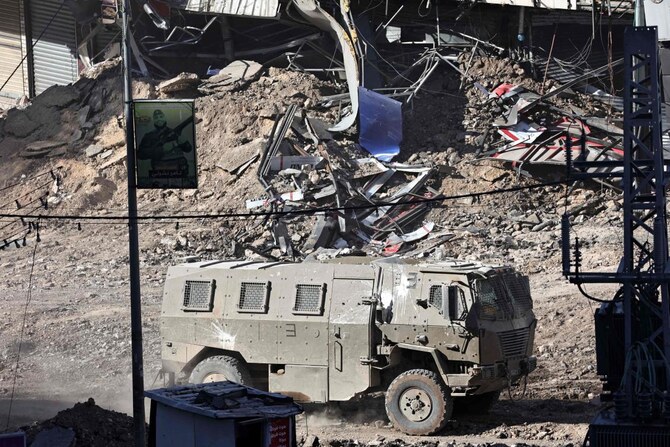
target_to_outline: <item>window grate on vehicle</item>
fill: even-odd
[[[323,305],[325,293],[325,284],[321,285],[317,284],[298,284],[296,287],[296,293],[293,313],[300,314],[323,315]]]
[[[491,278],[491,282],[496,294],[498,307],[503,312],[505,319],[514,318],[514,309],[512,299],[509,294],[502,277],[496,276],[497,277]]]
[[[530,310],[533,308],[529,282],[527,277],[517,274],[505,275],[505,284],[513,301],[515,308],[522,312]]]
[[[443,297],[442,293],[442,289],[443,289],[441,285],[434,285],[430,287],[428,303],[432,306],[440,310],[442,310]]]
[[[187,280],[184,285],[183,302],[182,310],[191,311],[211,311],[215,285],[215,280],[209,281]]]
[[[270,288],[270,282],[242,282],[241,285],[238,309],[241,312],[252,312],[263,313],[267,312],[267,306]]]

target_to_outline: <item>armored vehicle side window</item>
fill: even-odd
[[[451,320],[460,320],[464,319],[467,313],[467,305],[465,300],[465,296],[463,290],[456,286],[449,286],[448,289],[448,308],[449,316]]]
[[[431,286],[429,292],[428,304],[433,307],[437,308],[445,317],[454,320],[463,320],[467,311],[467,306],[463,292],[458,286],[448,286],[441,284]],[[447,302],[445,303],[444,298],[445,293],[447,296]],[[443,307],[446,303],[447,308]]]
[[[266,313],[268,309],[268,301],[270,290],[270,282],[242,282],[241,285],[238,307],[238,311],[241,312]]]
[[[324,284],[296,284],[296,293],[294,306],[292,310],[294,314],[322,315],[324,308],[324,300],[326,288]]]
[[[443,305],[442,289],[442,285],[434,285],[430,287],[428,304],[442,311]]]
[[[199,281],[187,280],[184,285],[183,292],[183,302],[182,309],[185,311],[204,311],[211,312],[212,308],[212,304],[215,286],[215,281]]]

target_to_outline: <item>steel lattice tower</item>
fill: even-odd
[[[622,162],[589,162],[578,156],[572,164],[572,156],[568,157],[568,174],[575,179],[603,177],[602,173],[588,173],[600,167],[613,168],[606,176],[620,178],[623,191],[623,254],[617,272],[580,272],[580,254],[577,242],[575,259],[570,258],[569,215],[563,217],[563,271],[570,281],[579,285],[586,283],[621,283],[621,288],[612,301],[603,304],[596,314],[596,338],[599,373],[608,377],[616,410],[611,414],[601,414],[590,427],[590,446],[629,445],[638,442],[648,445],[664,445],[670,438],[670,398],[667,393],[670,382],[670,310],[668,246],[665,192],[668,176],[661,136],[661,98],[656,27],[627,28],[624,37],[625,76],[624,109],[624,157]],[[653,434],[658,442],[645,437]],[[623,340],[617,330],[623,328]]]

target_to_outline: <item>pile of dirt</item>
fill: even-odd
[[[521,262],[520,268],[540,272],[555,264],[553,256],[558,252],[558,214],[555,205],[562,199],[563,189],[557,188],[449,200],[450,196],[464,192],[485,193],[504,188],[523,186],[555,175],[533,170],[534,179],[521,176],[492,160],[476,160],[475,155],[487,142],[480,140],[495,118],[496,103],[486,100],[470,81],[475,80],[489,87],[503,81],[538,89],[538,84],[507,59],[477,56],[469,68],[470,79],[460,90],[460,76],[445,67],[426,83],[426,91],[419,91],[412,107],[405,110],[405,139],[400,157],[413,167],[428,167],[434,170],[425,186],[448,198],[434,204],[432,211],[401,228],[407,234],[427,222],[434,222],[433,235],[416,245],[405,243],[399,252],[411,257],[433,255],[504,262]],[[122,86],[118,61],[110,61],[71,86],[50,88],[23,110],[10,111],[4,123],[0,152],[4,165],[0,169],[5,183],[22,182],[12,193],[35,203],[38,193],[51,205],[45,212],[92,215],[122,215],[126,202],[124,131],[118,118],[122,113]],[[335,86],[306,73],[270,68],[243,84],[233,84],[223,91],[204,94],[195,89],[164,94],[152,80],[136,80],[133,87],[136,99],[195,96],[199,190],[144,190],[139,193],[140,214],[224,214],[248,212],[244,202],[268,195],[257,177],[259,158],[240,173],[225,168],[234,157],[262,152],[275,123],[290,104],[300,107],[297,120],[312,119],[328,124],[337,121],[336,108],[319,103],[320,98],[337,91]],[[300,250],[285,250],[277,239],[277,218],[230,218],[180,222],[143,234],[145,255],[151,264],[164,264],[194,254],[204,258],[259,258],[259,252],[272,259],[300,260],[311,251],[304,249],[318,219],[305,215],[290,215],[280,223],[286,226],[288,241]],[[615,202],[609,207],[610,193],[589,186],[576,189],[569,204],[586,216],[600,215],[603,210],[619,211]],[[332,136],[327,149],[333,166],[340,168],[355,158],[370,156],[354,142],[352,133]],[[347,241],[334,237],[322,248],[348,248],[376,253],[380,250],[353,236],[350,229],[341,234]],[[19,176],[58,167],[59,183],[55,191],[39,190],[40,183]],[[330,165],[302,175],[282,178],[286,185],[326,183]],[[324,201],[306,197],[302,203],[281,204],[279,210],[336,206],[332,197]],[[370,177],[362,177],[359,182],[340,183],[340,188],[350,193],[361,188]],[[399,183],[399,176],[378,192],[381,201],[390,196]],[[29,148],[39,147],[38,155],[26,156]],[[295,146],[301,135],[292,135],[291,144]],[[28,122],[31,131],[16,130]],[[434,95],[431,89],[440,89],[445,96]],[[341,168],[340,175],[351,175],[350,171]],[[63,222],[49,225],[63,229]],[[272,202],[265,210],[278,209]],[[616,216],[608,215],[603,219],[610,222]],[[340,205],[359,204],[345,200]],[[30,211],[22,202],[21,211]]]
[[[98,447],[131,447],[135,445],[133,437],[133,418],[125,414],[114,411],[104,409],[95,404],[94,399],[90,398],[85,402],[75,404],[72,408],[59,412],[54,418],[26,427],[21,428],[26,432],[28,445],[36,441],[41,442],[41,446],[53,445],[57,436],[61,439],[72,439],[71,444],[63,443],[58,445],[64,445]]]

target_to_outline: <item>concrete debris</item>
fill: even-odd
[[[38,107],[52,107],[60,109],[64,108],[78,101],[80,96],[76,89],[73,89],[68,86],[55,85],[48,88],[34,99],[32,105]]]
[[[301,209],[334,207],[342,210],[330,216],[319,216],[313,231],[299,251],[304,254],[321,247],[344,248],[353,244],[369,253],[383,254],[384,246],[390,244],[381,242],[388,237],[398,248],[393,252],[398,254],[401,246],[412,243],[426,236],[433,228],[433,223],[421,224],[421,219],[429,210],[429,206],[420,199],[435,198],[437,194],[424,187],[434,173],[430,167],[420,167],[399,164],[393,169],[375,158],[356,158],[352,160],[346,155],[351,150],[361,151],[357,146],[343,146],[333,141],[323,141],[315,134],[316,144],[306,142],[298,130],[305,123],[294,106],[275,121],[275,131],[267,146],[259,172],[259,179],[268,196],[246,200],[247,209],[264,209],[287,212],[279,221],[298,218]],[[275,232],[275,242],[283,256],[290,251]],[[395,182],[388,182],[393,175],[397,176]]]
[[[86,148],[85,153],[87,157],[94,157],[100,154],[104,151],[104,149],[101,145],[95,144],[93,144]]]
[[[612,96],[588,87],[589,76],[567,87],[550,77],[545,85],[532,78],[522,62],[499,53],[499,47],[449,29],[437,47],[431,44],[402,66],[386,67],[395,79],[375,75],[377,69],[365,66],[365,92],[349,82],[357,76],[343,59],[358,51],[360,40],[342,54],[322,45],[323,35],[290,34],[297,46],[278,44],[272,59],[265,58],[261,42],[236,48],[225,60],[233,61],[220,70],[213,68],[220,59],[209,61],[208,77],[194,65],[190,71],[160,82],[147,78],[134,82],[134,97],[150,99],[195,95],[200,187],[197,194],[169,191],[141,192],[140,198],[158,211],[178,207],[204,213],[259,213],[251,225],[241,221],[227,221],[211,231],[192,232],[184,240],[168,233],[154,241],[156,253],[165,258],[173,250],[241,257],[301,260],[320,250],[410,257],[441,256],[492,258],[535,266],[532,259],[514,253],[546,246],[553,253],[557,216],[548,206],[557,202],[535,194],[509,195],[503,200],[466,194],[519,185],[535,177],[565,175],[562,166],[544,171],[532,170],[532,163],[562,163],[568,140],[577,160],[580,140],[585,138],[588,155],[606,160],[620,158],[620,115]],[[1,125],[8,153],[15,142],[70,141],[65,158],[76,158],[112,184],[122,181],[125,158],[119,61],[109,61],[93,68],[77,83],[55,89],[24,109],[10,109]],[[59,191],[59,202],[81,207],[121,202],[122,187],[98,184],[91,190],[82,169],[80,184]],[[386,32],[389,45],[366,38],[367,58],[377,51],[385,60],[405,39],[400,28]],[[332,11],[295,11],[297,16],[320,18],[320,27],[340,41],[339,28],[350,19],[332,23]],[[591,198],[567,204],[580,220],[609,210]],[[360,95],[386,99],[387,110],[354,105]],[[362,139],[361,128],[348,126],[352,118],[365,118],[367,133]],[[317,68],[307,63],[327,49],[328,60]],[[324,81],[311,73],[337,76],[339,82]],[[511,218],[510,208],[522,210],[522,219]],[[375,129],[390,134],[376,140]],[[278,68],[279,60],[288,60],[288,68]],[[499,161],[515,162],[512,170]],[[442,196],[463,196],[443,202]]]
[[[216,166],[224,171],[236,176],[243,174],[246,169],[257,160],[262,152],[265,143],[263,139],[256,139],[252,141],[237,147],[226,157],[218,162]]]
[[[35,446],[53,446],[64,447],[84,445],[94,447],[129,447],[134,445],[133,434],[133,420],[131,416],[113,411],[106,410],[96,405],[93,399],[89,398],[87,402],[75,404],[72,408],[61,411],[53,418],[24,428],[28,439],[28,445]]]
[[[34,158],[40,158],[42,157],[56,155],[55,153],[58,152],[58,155],[62,155],[64,150],[65,142],[51,141],[38,141],[28,145],[20,152],[20,156],[27,159]],[[58,149],[64,149],[61,151]]]
[[[165,93],[170,93],[192,89],[196,87],[200,81],[198,74],[184,72],[171,79],[159,83],[157,87],[160,92]]]
[[[89,118],[91,110],[91,106],[89,105],[84,105],[78,112],[78,119],[79,125],[83,127],[85,125]]]
[[[241,88],[259,77],[263,69],[263,66],[253,61],[239,60],[231,63],[202,83],[199,88],[200,92],[205,94],[209,94],[225,92],[237,88]]]
[[[20,138],[26,137],[31,134],[39,128],[40,124],[31,120],[25,110],[17,109],[10,109],[7,114],[3,130],[8,134]]]

